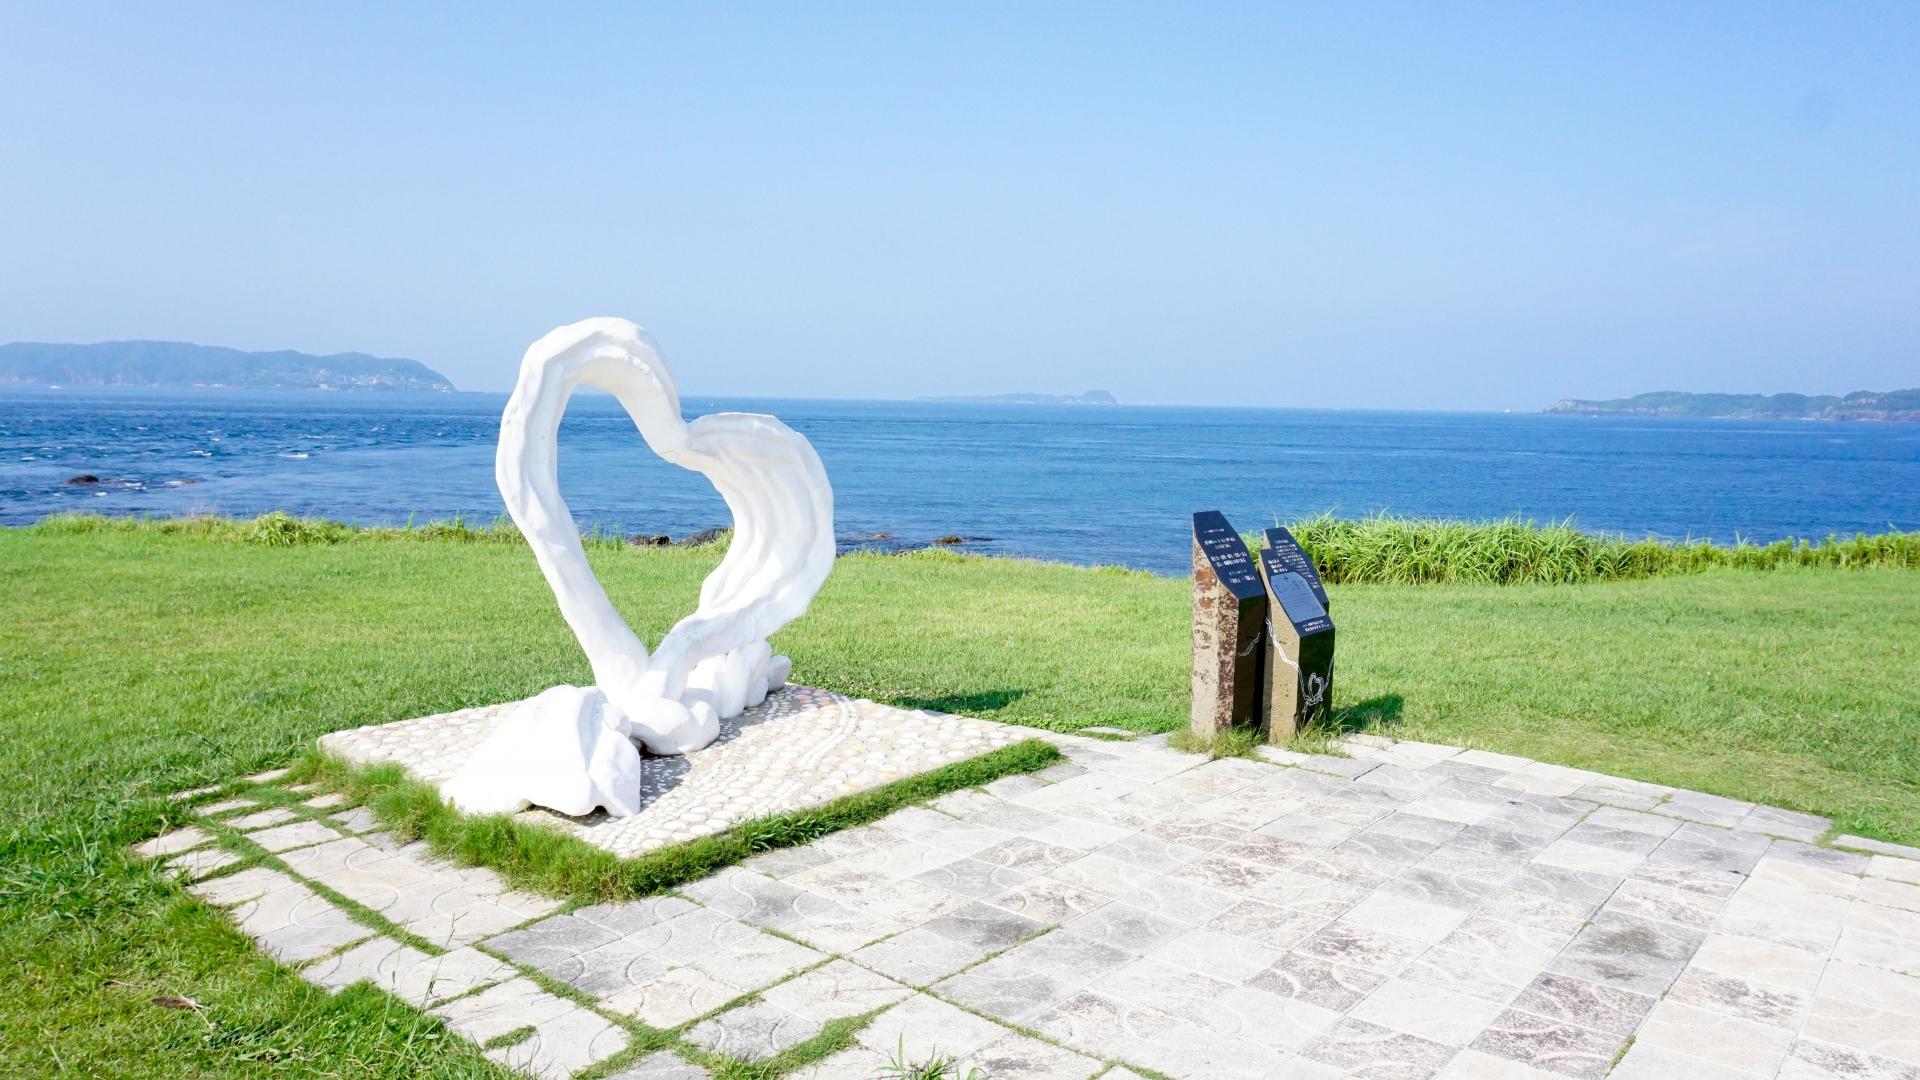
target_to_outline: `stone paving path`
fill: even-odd
[[[1268,748],[1269,760],[1203,760],[1147,739],[1129,743],[1050,735],[1072,759],[1035,777],[1010,777],[799,848],[772,852],[664,897],[570,909],[504,889],[489,871],[453,868],[371,831],[363,810],[309,804],[283,816],[229,800],[200,828],[185,828],[141,845],[304,977],[333,990],[365,978],[483,1043],[531,1027],[532,1036],[488,1053],[535,1076],[562,1077],[624,1052],[634,1031],[668,1029],[687,1047],[753,1060],[805,1042],[838,1019],[873,1014],[854,1045],[792,1075],[865,1079],[901,1047],[912,1060],[945,1053],[997,1080],[1132,1080],[1136,1077],[1445,1080],[1743,1080],[1747,1078],[1920,1080],[1920,850],[1846,838],[1824,847],[1825,819],[1478,751],[1356,737],[1349,757],[1308,757]],[[625,1064],[618,1080],[686,1080],[707,1075],[668,1050]]]

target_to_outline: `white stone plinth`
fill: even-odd
[[[711,747],[676,757],[643,757],[639,814],[613,819],[601,812],[577,819],[535,807],[518,815],[521,820],[567,830],[608,851],[629,856],[723,830],[741,821],[822,805],[838,797],[877,787],[1045,733],[1036,730],[924,710],[905,710],[802,686],[789,686],[722,725],[722,734]],[[436,786],[455,774],[519,703],[514,702],[333,733],[320,739],[321,749],[357,764],[397,761],[416,779]]]

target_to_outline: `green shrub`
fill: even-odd
[[[1830,536],[1819,543],[1791,538],[1760,546],[1740,539],[1728,546],[1693,540],[1629,539],[1622,536],[1580,531],[1568,521],[1543,526],[1517,517],[1481,522],[1407,518],[1382,514],[1355,520],[1325,514],[1288,525],[1328,583],[1458,584],[1573,583],[1690,574],[1718,568],[1761,569],[1820,567],[1841,569],[1920,568],[1920,532],[1891,532],[1842,538]],[[1251,534],[1248,546],[1257,549],[1262,539]]]

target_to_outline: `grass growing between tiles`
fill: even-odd
[[[620,858],[571,835],[518,821],[507,815],[465,815],[447,805],[433,786],[408,778],[398,764],[356,766],[315,751],[304,757],[288,779],[336,790],[370,807],[381,822],[402,839],[424,839],[435,853],[461,863],[495,868],[513,887],[590,902],[627,899],[664,892],[768,851],[809,843],[837,831],[874,822],[903,807],[923,803],[953,791],[983,785],[1004,776],[1035,772],[1065,760],[1057,747],[1034,738],[817,807],[743,822],[721,833],[670,846],[632,858]]]
[[[189,901],[125,848],[190,816],[163,796],[290,762],[325,732],[505,701],[592,678],[525,546],[457,536],[279,544],[275,543],[141,528],[0,531],[0,978],[0,1073],[35,1076],[346,1077],[501,1075],[462,1042],[439,1043],[355,996],[330,999],[260,956],[217,912]],[[1920,843],[1920,572],[1787,567],[1566,585],[1333,585],[1331,610],[1339,626],[1338,724],[1349,729],[1473,746],[1835,816],[1849,832]],[[843,557],[810,612],[774,638],[796,662],[795,680],[886,702],[1065,730],[1093,724],[1169,732],[1187,723],[1189,597],[1186,581],[1057,565],[935,554]],[[722,550],[591,546],[587,554],[615,603],[647,642],[689,611]],[[150,999],[188,997],[202,1009],[166,1009]]]

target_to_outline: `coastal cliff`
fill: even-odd
[[[317,356],[293,351],[247,352],[223,347],[159,341],[126,341],[91,344],[13,343],[0,346],[0,383],[70,386],[144,386],[425,391],[453,392],[454,386],[446,377],[416,361],[351,353]]]
[[[1676,392],[1645,393],[1631,398],[1600,401],[1564,399],[1542,411],[1549,414],[1710,418],[1789,419],[1920,422],[1920,388],[1881,393],[1861,391],[1839,397],[1828,395],[1812,396],[1788,393],[1771,395],[1699,394]]]

